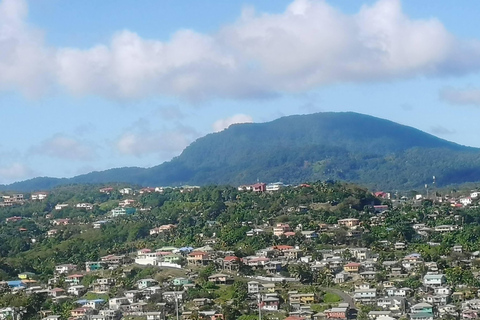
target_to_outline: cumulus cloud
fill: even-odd
[[[12,90],[17,89],[23,92],[29,96],[37,96],[43,92],[47,87],[52,77],[55,63],[56,63],[50,50],[45,45],[43,41],[43,36],[41,32],[28,26],[25,22],[28,10],[26,2],[22,0],[4,0],[0,2],[0,89],[7,90]]]
[[[49,157],[69,160],[86,161],[93,160],[96,156],[94,148],[87,143],[65,135],[57,134],[52,137],[43,141],[40,145],[36,146],[31,149],[31,153],[36,154],[44,155]]]
[[[115,142],[115,148],[120,154],[140,157],[151,154],[157,154],[163,159],[168,159],[177,155],[200,135],[197,131],[190,127],[178,124],[173,128],[163,128],[159,130],[152,130],[147,122],[143,121],[137,121],[134,125],[123,133]],[[142,122],[144,125],[137,125]]]
[[[243,114],[237,114],[230,117],[224,119],[220,119],[214,122],[212,126],[213,130],[216,132],[222,131],[222,130],[226,129],[233,124],[246,123],[251,123],[253,122],[253,118],[249,115]]]
[[[480,88],[467,88],[463,89],[451,88],[445,88],[440,91],[440,98],[445,101],[451,104],[456,105],[467,105],[480,106]]]
[[[372,5],[364,6],[356,14],[345,14],[321,0],[295,0],[280,14],[258,13],[251,9],[244,11],[238,20],[211,34],[204,34],[189,30],[179,30],[167,41],[143,38],[131,30],[122,30],[113,35],[110,42],[85,49],[73,48],[46,48],[37,31],[25,25],[26,3],[22,0],[2,0],[0,12],[0,51],[5,57],[0,58],[0,86],[14,85],[30,90],[38,89],[45,79],[50,79],[75,94],[96,94],[116,99],[141,97],[145,95],[169,95],[188,99],[269,97],[282,92],[300,92],[324,85],[341,82],[381,81],[419,76],[459,75],[480,69],[480,41],[459,39],[447,31],[438,19],[412,19],[403,13],[400,0],[380,0]]]
[[[17,162],[16,162],[9,165],[0,167],[0,183],[9,183],[23,179],[31,177],[34,175],[34,172],[27,166],[21,163]]]

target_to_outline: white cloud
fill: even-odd
[[[43,155],[55,158],[70,160],[85,161],[93,160],[96,156],[94,148],[87,143],[61,134],[57,134],[52,137],[44,141],[39,145],[31,149],[31,153]]]
[[[44,45],[42,33],[37,30],[30,28],[25,22],[28,10],[26,2],[22,0],[3,0],[0,4],[0,89],[7,90],[12,90],[17,89],[23,92],[29,96],[37,96],[47,88],[52,76],[52,69],[55,63],[49,49]]]
[[[150,154],[158,154],[164,160],[165,160],[177,155],[200,135],[198,132],[191,128],[178,124],[173,128],[165,128],[158,130],[151,130],[148,121],[143,121],[139,120],[130,128],[119,137],[115,143],[115,147],[118,152],[124,155],[132,155],[137,157],[141,157]]]
[[[480,88],[467,88],[463,89],[451,88],[445,88],[440,91],[440,98],[445,101],[451,104],[458,105],[467,105],[480,106]]]
[[[225,129],[226,129],[233,124],[246,123],[251,123],[253,122],[253,118],[249,115],[241,114],[237,114],[230,117],[224,119],[220,119],[214,122],[212,126],[214,131],[217,132],[221,131]]]
[[[33,177],[34,173],[30,168],[25,165],[21,163],[16,162],[9,165],[0,167],[0,183],[9,183],[23,179]]]
[[[113,35],[111,41],[88,49],[70,48],[47,48],[39,32],[25,24],[27,8],[25,0],[3,0],[0,5],[0,89],[18,88],[29,93],[40,91],[51,81],[62,86],[75,94],[95,94],[117,99],[141,97],[145,95],[169,95],[190,99],[263,97],[284,92],[300,92],[331,83],[377,81],[420,76],[459,75],[470,72],[478,72],[480,65],[480,41],[459,39],[447,31],[440,21],[433,19],[411,19],[402,12],[400,0],[380,0],[371,6],[364,6],[357,14],[345,14],[321,0],[295,0],[280,14],[257,13],[251,9],[245,11],[237,21],[211,34],[203,34],[190,30],[179,30],[167,41],[144,39],[134,32],[127,30],[120,31]]]

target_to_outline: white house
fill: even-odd
[[[471,204],[472,204],[472,198],[470,197],[462,197],[464,198],[460,198],[459,201],[462,205],[467,206]]]
[[[426,274],[423,279],[423,282],[424,286],[429,287],[440,287],[444,285],[446,280],[444,275],[442,274]]]

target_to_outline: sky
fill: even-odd
[[[0,141],[0,183],[9,183],[38,176],[69,177],[93,171],[126,166],[151,167],[178,156],[187,145],[204,135],[223,130],[233,123],[264,122],[288,115],[332,111],[353,111],[395,121],[463,145],[480,147],[480,21],[476,15],[480,10],[480,1],[399,0],[292,0],[234,0],[224,1],[202,0],[0,0],[0,115],[3,137]]]

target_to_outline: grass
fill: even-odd
[[[324,303],[336,303],[342,301],[342,298],[336,294],[330,292],[326,292],[328,293],[325,293],[324,298],[323,296]]]

